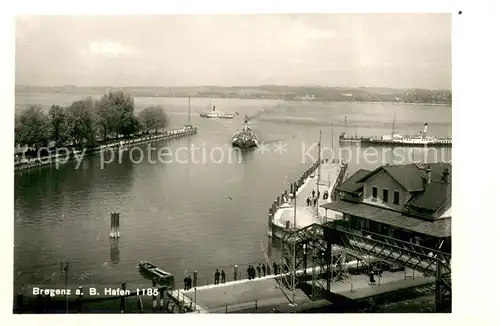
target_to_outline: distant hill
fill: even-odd
[[[402,89],[397,89],[377,87],[337,87],[303,86],[264,85],[258,86],[235,86],[231,87],[215,86],[173,87],[79,87],[71,85],[54,87],[32,86],[17,85],[15,93],[59,93],[88,95],[99,94],[114,90],[122,90],[138,97],[188,97],[234,98],[257,99],[307,100],[312,101],[343,101],[366,102],[388,102],[452,104],[452,93],[448,90]]]

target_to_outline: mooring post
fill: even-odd
[[[123,296],[121,297],[120,308],[120,312],[123,313],[125,312],[125,297]],[[121,285],[123,291],[127,290],[126,289],[126,283],[122,283],[122,287]]]
[[[156,287],[156,283],[154,279],[152,282],[153,292],[153,297],[152,295],[153,303],[152,301],[153,312],[156,312],[157,306],[157,296],[156,296],[154,291]]]
[[[238,280],[238,265],[234,265],[233,274],[233,278],[235,281]]]
[[[116,237],[119,238],[120,236],[120,213],[118,212],[116,212]]]
[[[111,212],[111,218],[110,237],[113,238],[115,237],[115,212]]]
[[[195,287],[197,287],[198,273],[199,272],[195,271],[193,273],[193,287],[197,288]]]

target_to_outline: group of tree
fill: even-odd
[[[161,106],[147,107],[135,115],[133,99],[130,95],[118,91],[106,93],[98,100],[87,98],[73,102],[68,106],[52,105],[47,113],[41,107],[31,106],[26,109],[16,116],[15,129],[15,141],[17,145],[30,147],[34,150],[42,147],[63,146],[71,145],[77,147],[91,147],[113,138],[128,137],[142,133],[156,132],[167,127],[169,121],[165,111]]]

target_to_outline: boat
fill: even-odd
[[[428,136],[427,131],[428,124],[425,122],[423,131],[420,131],[420,135],[405,135],[403,136],[394,132],[394,122],[393,125],[393,130],[391,135],[386,135],[379,138],[375,137],[361,137],[359,140],[362,145],[377,145],[386,146],[409,147],[452,147],[452,138],[443,138]]]
[[[173,288],[175,283],[174,282],[174,276],[171,274],[159,268],[148,261],[141,261],[139,264],[139,269],[146,277],[150,278],[154,281],[161,285],[169,286]]]
[[[213,118],[228,119],[232,119],[234,118],[234,114],[226,113],[219,111],[217,111],[215,106],[213,106],[211,111],[209,112],[204,113],[200,113],[200,117],[207,118]]]
[[[240,131],[233,134],[232,139],[232,146],[238,148],[243,149],[247,149],[254,148],[259,146],[259,141],[257,136],[251,129],[248,124],[249,119],[245,114],[244,128]]]

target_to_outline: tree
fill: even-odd
[[[86,143],[89,146],[95,146],[97,134],[96,121],[96,117],[94,110],[95,102],[90,98],[73,102],[66,110],[66,114],[68,123],[68,131],[76,146],[82,146]]]
[[[134,102],[132,97],[120,91],[110,92],[103,95],[99,101],[101,116],[108,122],[111,118],[112,123],[104,123],[107,128],[111,127],[111,130],[106,129],[106,133],[112,131],[116,133],[117,139],[120,134],[126,136],[133,134],[139,130],[139,122],[134,115]]]
[[[151,106],[146,108],[139,113],[139,119],[141,123],[142,128],[148,132],[151,130],[155,130],[155,133],[158,133],[158,128],[165,128],[168,124],[168,118],[163,108],[158,106]]]
[[[51,138],[55,143],[56,146],[61,146],[65,144],[69,139],[68,127],[66,114],[65,113],[64,108],[58,105],[52,105],[49,111],[49,114],[51,126],[51,130],[50,134]]]
[[[21,114],[15,129],[16,139],[19,144],[23,146],[26,145],[35,149],[37,149],[48,145],[50,137],[49,130],[49,122],[47,116],[40,107],[31,106],[24,110]]]

